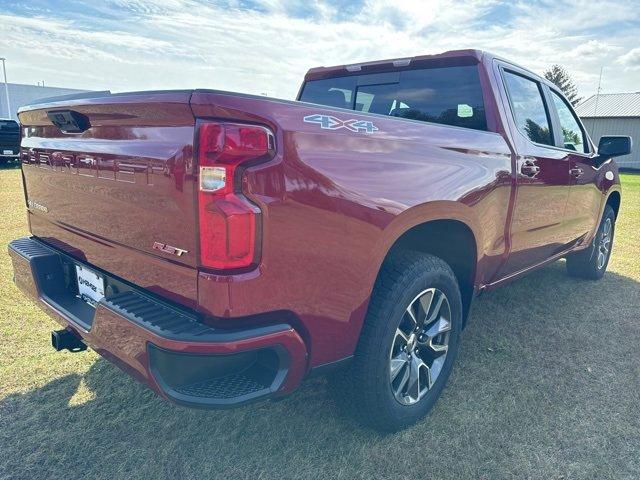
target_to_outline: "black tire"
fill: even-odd
[[[606,271],[611,254],[613,244],[615,228],[615,213],[613,209],[610,205],[606,205],[603,214],[599,227],[590,246],[584,250],[567,256],[566,263],[568,274],[574,277],[595,280],[601,279]],[[600,256],[602,253],[603,243],[608,237],[608,246],[604,260]],[[607,229],[607,222],[610,222],[609,235],[605,236]]]
[[[451,372],[458,351],[462,320],[462,304],[459,286],[452,269],[440,258],[415,252],[402,252],[386,260],[377,279],[354,358],[350,368],[334,378],[334,392],[341,403],[346,404],[361,423],[381,431],[396,431],[411,425],[427,414],[437,401]],[[399,337],[397,331],[407,319],[407,308],[429,289],[433,290],[427,309],[422,305],[418,306],[426,319],[436,296],[444,294],[450,308],[450,329],[446,332],[448,347],[433,384],[421,396],[418,382],[415,404],[400,404],[410,398],[392,391],[391,355]],[[426,369],[429,375],[422,385],[427,385],[435,368]],[[415,333],[412,337],[414,346],[420,337]],[[417,348],[427,348],[427,356],[432,350],[419,343]],[[425,372],[425,367],[418,367],[417,372]],[[432,315],[441,318],[440,313],[436,312]],[[415,365],[408,361],[406,368]],[[408,349],[406,344],[400,350]]]

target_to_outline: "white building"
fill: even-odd
[[[582,120],[593,141],[598,144],[600,137],[607,135],[627,135],[632,137],[634,146],[631,155],[616,158],[616,162],[621,168],[636,169],[640,170],[640,92],[633,93],[620,93],[592,95],[576,107],[576,111]]]
[[[9,113],[7,107],[7,102],[4,83],[0,83],[0,118],[12,118],[17,120],[16,112],[20,106],[28,105],[34,103],[39,99],[84,92],[88,90],[83,90],[43,86],[38,86],[23,84],[8,83],[10,109]]]

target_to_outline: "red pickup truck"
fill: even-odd
[[[630,137],[603,137],[597,150],[568,102],[555,86],[520,66],[475,49],[425,56],[309,70],[296,102],[211,90],[90,94],[22,108],[19,113],[22,133],[21,160],[31,237],[14,240],[9,247],[17,285],[65,327],[51,334],[54,348],[80,351],[88,345],[164,397],[193,407],[226,407],[292,392],[306,376],[333,371],[339,397],[347,399],[362,420],[377,429],[396,430],[417,421],[434,405],[451,372],[473,296],[565,256],[569,274],[592,279],[602,278],[608,263],[621,196],[618,171],[611,158],[631,152]]]

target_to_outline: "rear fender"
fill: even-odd
[[[393,246],[406,232],[419,225],[440,220],[450,220],[457,221],[467,226],[473,234],[476,242],[476,259],[482,258],[478,247],[483,244],[482,232],[477,220],[472,214],[471,208],[458,202],[450,201],[434,201],[411,208],[399,215],[385,228],[372,256],[375,260],[367,274],[367,281],[372,290],[382,263]],[[474,283],[478,275],[478,271]]]

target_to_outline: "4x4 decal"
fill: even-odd
[[[304,116],[303,121],[307,123],[314,123],[320,125],[321,129],[336,130],[344,128],[353,132],[362,133],[373,133],[379,130],[372,122],[368,121],[353,119],[341,120],[333,116],[318,114]]]

